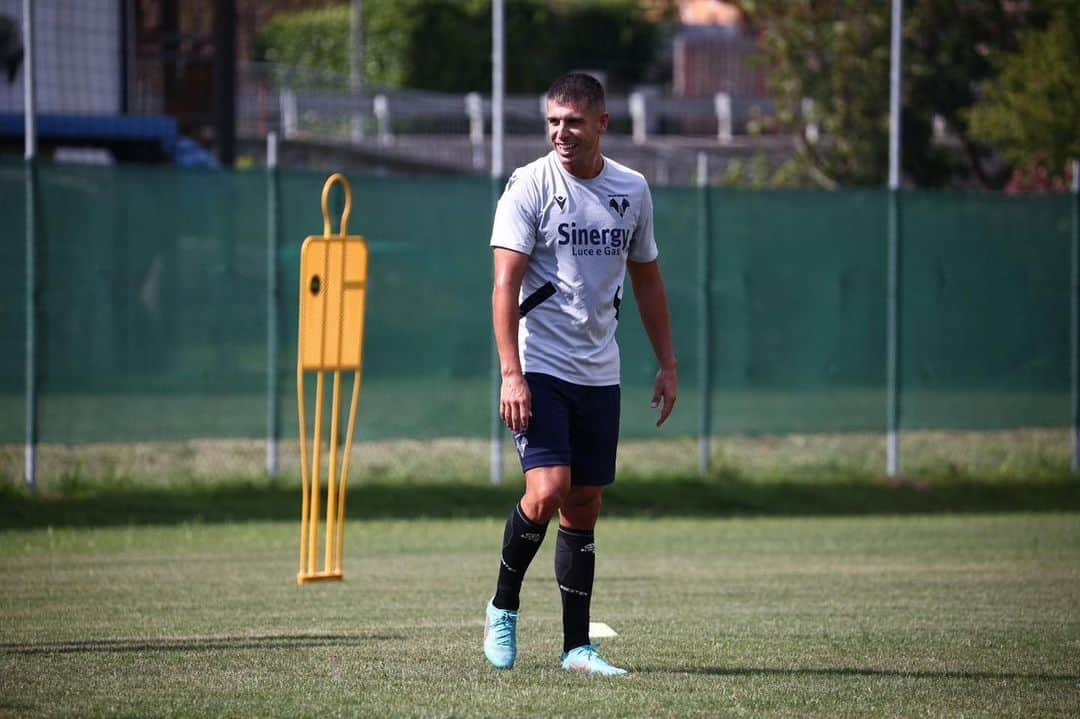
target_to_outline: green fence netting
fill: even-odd
[[[139,166],[89,167],[42,164],[37,167],[39,439],[44,442],[132,441],[265,436],[267,429],[268,229],[276,223],[277,333],[275,388],[279,434],[296,436],[295,344],[299,249],[304,236],[323,232],[319,199],[325,175],[303,171],[215,172]],[[654,188],[656,226],[680,363],[681,401],[663,435],[696,435],[706,415],[715,434],[884,430],[887,192],[875,190],[761,192],[716,188]],[[905,192],[901,198],[901,426],[958,429],[1069,425],[1071,196],[1008,197],[992,194]],[[366,235],[371,245],[367,328],[358,438],[486,437],[491,423],[490,252],[488,246],[494,189],[488,179],[352,176],[354,206],[349,232]],[[0,443],[24,440],[25,319],[24,168],[19,163],[0,165],[0,215],[5,229],[0,271]],[[657,436],[649,400],[655,364],[628,290],[618,337],[623,353],[623,437]],[[271,189],[278,197],[274,222],[267,216]],[[703,396],[703,361],[711,390]]]
[[[901,426],[939,428],[991,428],[1050,425],[1068,426],[1070,415],[1070,365],[1069,361],[1071,197],[1062,195],[1013,198],[984,194],[913,192],[902,196],[901,317]]]
[[[713,250],[712,265],[713,408],[714,426],[721,432],[816,432],[884,429],[885,331],[885,261],[886,193],[879,191],[810,192],[806,191],[760,192],[728,190],[712,192],[710,203]]]
[[[0,442],[22,441],[24,429],[25,315],[25,210],[24,173],[22,165],[0,165],[0,220],[3,228],[0,246],[0,346],[3,350],[0,354]]]

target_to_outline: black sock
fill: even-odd
[[[555,560],[555,572],[561,593],[563,609],[564,644],[563,652],[588,644],[589,609],[595,570],[595,547],[593,531],[575,530],[560,526],[558,530]]]
[[[500,567],[496,592],[492,602],[496,608],[507,610],[518,610],[520,590],[525,573],[541,544],[547,529],[547,523],[541,525],[533,523],[525,517],[519,504],[515,506],[505,525]]]

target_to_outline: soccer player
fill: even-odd
[[[659,364],[651,406],[661,406],[657,427],[667,419],[677,399],[677,376],[666,295],[658,265],[650,192],[643,175],[601,155],[600,140],[608,125],[603,88],[592,76],[573,72],[557,79],[546,94],[547,126],[553,150],[545,156],[514,171],[496,209],[491,242],[494,256],[493,323],[501,370],[500,418],[513,433],[525,477],[525,493],[506,521],[496,592],[487,605],[483,651],[494,667],[508,669],[514,665],[520,589],[524,575],[545,536],[549,520],[559,514],[554,567],[563,606],[563,669],[618,676],[627,672],[608,663],[589,642],[588,630],[595,561],[594,535],[604,487],[614,482],[620,406],[620,361],[615,332],[627,269],[644,326]]]

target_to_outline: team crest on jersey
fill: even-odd
[[[618,213],[619,217],[623,217],[625,213],[630,207],[629,201],[626,195],[609,195],[609,207]]]
[[[555,196],[554,198],[561,210],[565,208],[566,197],[562,196]]]

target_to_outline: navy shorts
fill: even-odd
[[[526,432],[515,433],[514,438],[524,471],[542,466],[570,466],[572,485],[606,486],[614,481],[620,410],[620,389],[619,385],[603,386],[589,386],[574,384],[546,374],[528,372],[524,375],[530,389],[532,413]]]

